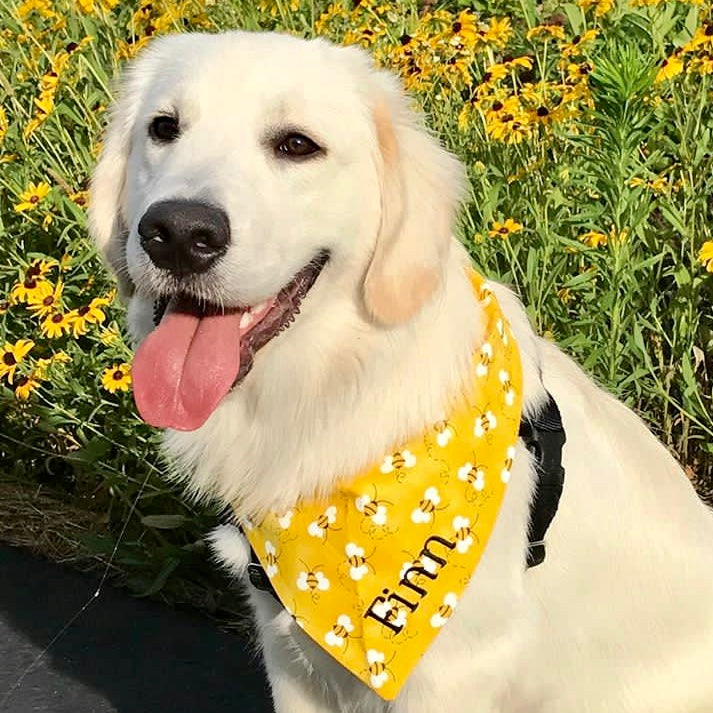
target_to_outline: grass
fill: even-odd
[[[39,549],[58,559],[112,562],[118,574],[136,593],[197,601],[210,608],[231,607],[222,582],[207,563],[202,535],[220,519],[215,507],[188,504],[166,480],[156,434],[135,417],[127,375],[131,354],[122,331],[123,308],[86,235],[86,186],[98,151],[112,87],[122,65],[156,35],[174,31],[235,28],[278,30],[365,46],[379,64],[398,72],[433,129],[467,166],[472,188],[461,215],[459,234],[483,271],[517,287],[537,329],[569,351],[593,377],[635,409],[682,462],[703,493],[713,491],[713,321],[711,310],[713,291],[713,18],[708,4],[667,0],[580,0],[576,3],[493,0],[439,3],[306,0],[120,3],[115,0],[0,0],[0,164],[0,435],[0,538]]]

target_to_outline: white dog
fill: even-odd
[[[147,420],[166,429],[165,448],[191,493],[232,504],[239,518],[284,511],[304,499],[326,493],[441,417],[467,376],[473,354],[483,342],[483,309],[468,280],[468,256],[451,232],[464,181],[461,166],[419,124],[394,77],[374,67],[363,51],[278,35],[235,32],[222,35],[185,35],[156,40],[127,74],[92,184],[90,231],[114,268],[129,304],[130,330],[140,348],[134,367],[136,401]],[[566,478],[558,512],[547,532],[547,558],[539,567],[526,568],[529,507],[538,474],[520,440],[509,486],[483,556],[451,616],[392,701],[385,701],[312,641],[270,593],[249,588],[277,712],[282,713],[372,712],[423,713],[711,713],[713,706],[713,515],[699,500],[679,466],[633,413],[595,385],[566,355],[534,334],[517,299],[501,286],[493,288],[520,347],[525,414],[534,414],[550,392],[559,407],[567,437],[563,460]],[[237,575],[243,576],[250,552],[238,528],[225,526],[211,536],[219,558]]]

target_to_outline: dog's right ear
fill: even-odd
[[[134,286],[127,272],[125,249],[128,231],[123,212],[125,197],[127,165],[131,141],[131,132],[135,119],[137,93],[129,76],[120,91],[119,98],[112,107],[98,163],[91,177],[88,214],[90,234],[108,264],[117,276],[120,295],[126,299],[133,294]]]

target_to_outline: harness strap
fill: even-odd
[[[557,511],[563,489],[565,473],[562,463],[562,450],[566,437],[558,407],[552,396],[548,392],[548,399],[541,411],[532,419],[523,418],[520,425],[519,435],[534,458],[537,476],[534,496],[530,505],[529,538],[527,554],[527,565],[529,569],[540,564],[545,560],[545,535]]]

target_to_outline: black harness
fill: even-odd
[[[530,505],[530,515],[528,531],[527,567],[532,568],[542,563],[545,558],[545,535],[557,511],[564,484],[565,471],[562,465],[562,450],[566,437],[558,407],[552,396],[548,393],[547,401],[537,415],[531,418],[523,418],[520,423],[519,436],[533,457],[537,474],[536,489]],[[278,597],[267,575],[251,547],[251,561],[247,568],[249,580],[256,589],[268,592],[279,601]]]

